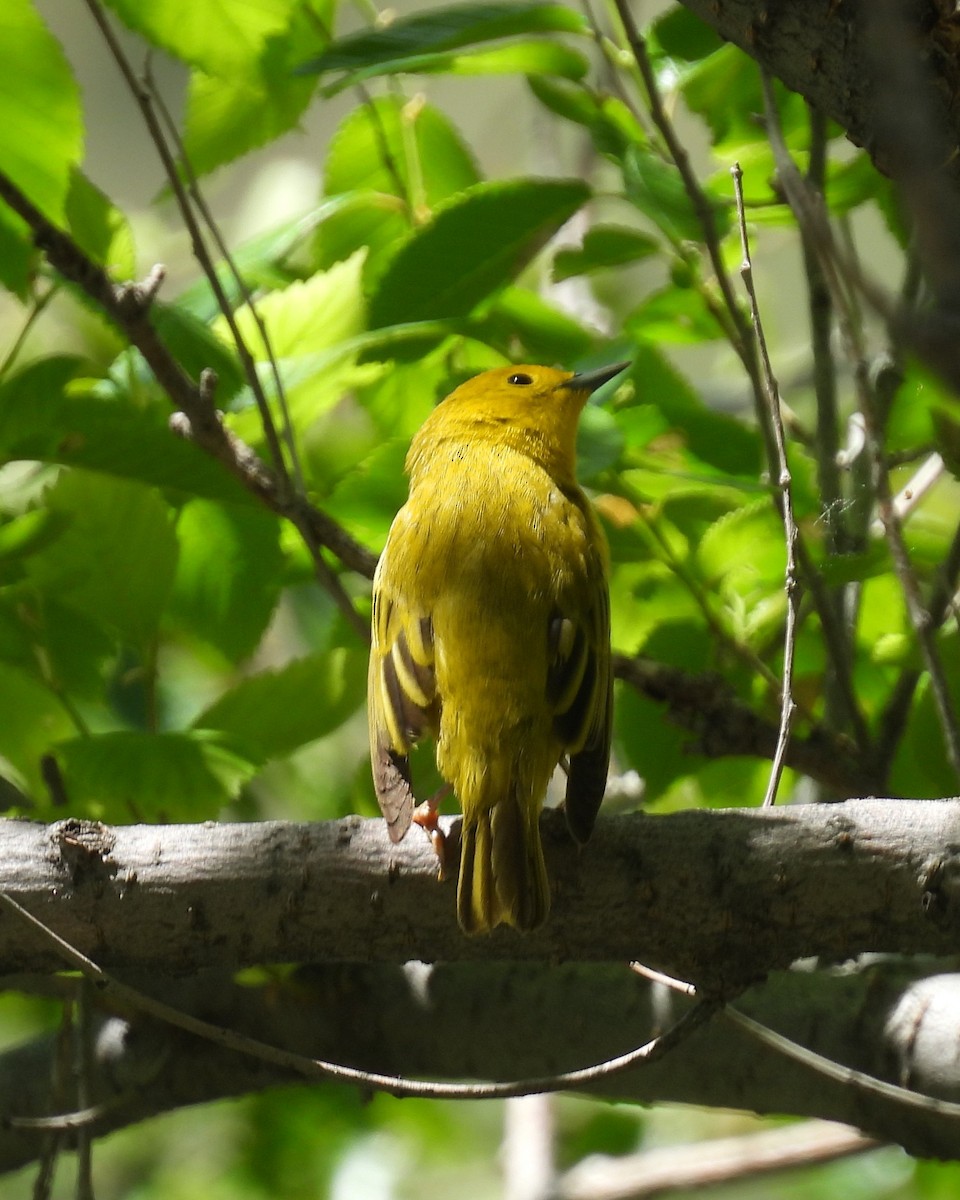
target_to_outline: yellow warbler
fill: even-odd
[[[458,901],[458,922],[467,933],[486,932],[502,922],[529,931],[546,920],[551,899],[537,822],[545,793],[558,762],[567,758],[566,816],[572,836],[580,843],[589,837],[604,790],[609,762],[611,689],[606,543],[596,517],[574,477],[577,421],[589,394],[628,365],[623,363],[581,375],[531,364],[490,370],[461,385],[433,411],[413,440],[405,465],[411,482],[408,501],[395,518],[375,575],[368,702],[375,790],[393,841],[401,840],[413,819],[435,827],[436,798],[415,812],[407,755],[423,733],[435,735],[437,767],[458,798],[463,813]]]

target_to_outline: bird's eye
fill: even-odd
[[[532,377],[524,373],[516,373],[509,376],[508,381],[509,384],[519,386],[527,386],[533,383]]]

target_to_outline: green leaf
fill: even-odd
[[[185,493],[250,505],[254,501],[222,467],[194,445],[175,436],[169,431],[169,408],[163,403],[134,404],[107,385],[70,381],[79,366],[77,360],[57,357],[31,364],[0,387],[0,458],[11,460],[33,460],[85,468],[144,483],[177,489]]]
[[[724,43],[716,31],[692,12],[680,6],[670,8],[653,22],[647,34],[648,47],[655,62],[661,56],[680,62],[698,62],[722,47]]]
[[[446,7],[395,20],[384,28],[352,34],[336,41],[320,56],[304,64],[300,71],[322,73],[332,70],[354,70],[379,64],[417,57],[426,53],[452,50],[506,37],[545,32],[587,33],[584,17],[561,4],[488,3]]]
[[[624,448],[623,434],[613,415],[609,411],[594,404],[588,404],[581,415],[577,443],[577,476],[583,482],[589,482],[617,463]]]
[[[660,246],[656,239],[637,230],[621,226],[607,225],[597,225],[587,231],[579,248],[561,248],[554,257],[553,277],[557,281],[603,269],[639,261],[659,252]]]
[[[591,196],[587,185],[577,180],[520,180],[477,185],[438,210],[431,222],[408,238],[388,264],[370,299],[369,317],[371,328],[408,321],[466,316],[482,299],[515,277],[549,237]]]
[[[233,348],[227,345],[204,324],[184,309],[155,302],[151,309],[152,322],[158,333],[181,366],[191,378],[198,379],[203,370],[210,369],[216,373],[218,381],[215,398],[218,406],[223,407],[229,399],[237,394],[244,380],[243,373]]]
[[[394,516],[407,499],[407,483],[404,471],[404,463],[408,446],[406,442],[391,440],[381,445],[336,486],[326,507],[363,543],[379,550],[384,545],[389,528]]]
[[[54,544],[30,558],[29,578],[36,587],[135,645],[144,645],[155,631],[173,581],[177,551],[170,510],[155,490],[136,484],[79,470],[63,473],[46,498],[51,510],[66,519],[66,528]]]
[[[554,75],[578,80],[588,72],[589,64],[582,54],[558,43],[542,41],[525,41],[483,51],[457,52],[439,52],[384,62],[351,72],[323,89],[323,95],[330,97],[371,78],[405,73],[432,74],[440,73],[463,76],[498,74]]]
[[[627,150],[624,167],[624,180],[628,198],[672,240],[702,242],[704,235],[702,222],[685,188],[679,171],[675,165],[667,162],[643,146],[633,145]],[[729,215],[726,209],[713,205],[717,230],[722,234],[729,225]]]
[[[368,272],[372,271],[413,226],[413,208],[429,210],[479,181],[479,173],[471,153],[450,121],[432,105],[391,96],[378,98],[352,111],[336,131],[327,151],[323,189],[328,197],[350,196],[350,204],[326,219],[317,229],[315,249],[321,266],[330,264],[366,246]]]
[[[68,715],[50,687],[44,685],[32,670],[27,670],[4,660],[4,655],[0,661],[0,761],[12,765],[32,798],[39,803],[46,798],[40,767],[41,757],[49,752],[52,742],[73,732]],[[3,641],[2,626],[0,621],[0,645]]]
[[[725,473],[754,480],[758,477],[761,460],[759,438],[755,431],[727,415],[710,410],[689,385],[654,346],[642,342],[637,348],[629,378],[634,381],[638,401],[653,404],[663,414],[682,441],[685,451],[677,454],[677,466],[689,469],[691,465],[690,455],[701,463]],[[670,457],[662,447],[658,456],[664,466],[670,463]]]
[[[40,257],[27,224],[4,204],[0,204],[0,283],[21,300],[26,301],[29,296],[30,286]]]
[[[147,41],[190,64],[211,73],[229,77],[244,73],[260,58],[268,38],[286,29],[300,0],[258,0],[254,3],[239,3],[235,0],[206,0],[202,5],[190,0],[108,0],[109,5],[131,29],[145,37]]]
[[[274,515],[255,507],[242,508],[195,499],[184,506],[176,522],[179,554],[172,598],[172,609],[185,623],[186,628],[216,646],[231,662],[238,662],[253,653],[276,606],[283,580],[284,559],[280,549],[279,522]]]
[[[764,498],[725,514],[705,531],[696,548],[696,559],[704,576],[712,586],[719,586],[723,591],[736,590],[742,595],[756,597],[756,592],[782,589],[784,584],[785,552],[783,528],[772,504]]]
[[[520,286],[507,286],[484,311],[482,315],[472,318],[469,326],[471,333],[493,345],[515,347],[518,342],[521,348],[515,356],[533,362],[571,364],[589,354],[595,347],[598,339],[568,314],[555,307],[540,295]]]
[[[247,677],[200,714],[193,723],[195,729],[214,731],[229,738],[259,762],[289,754],[301,746],[326,735],[341,725],[364,701],[366,685],[367,652],[365,648],[348,649],[339,647],[325,654],[311,655],[278,668]]]
[[[590,133],[597,151],[619,161],[623,158],[629,146],[645,144],[647,139],[636,119],[624,103],[617,98],[596,93],[584,84],[567,83],[559,79],[533,75],[527,81],[532,93],[548,110],[565,119],[585,127]]]
[[[133,731],[115,731],[59,742],[55,751],[71,805],[79,806],[88,814],[108,821],[151,820],[200,820],[216,816],[220,810],[256,772],[256,765],[234,750],[227,740],[199,731],[152,734]]]
[[[295,7],[289,27],[265,40],[257,62],[245,70],[224,75],[197,69],[190,75],[183,140],[185,154],[195,175],[200,175],[270,142],[294,127],[307,107],[315,87],[315,81],[297,76],[293,69],[309,47],[322,48],[329,39],[322,31],[331,27],[334,16],[334,0],[317,0]]]
[[[62,223],[73,167],[79,162],[83,149],[83,126],[78,88],[59,43],[49,32],[28,0],[5,0],[0,7],[0,161],[7,176],[53,223]]]
[[[124,214],[77,168],[71,172],[70,188],[66,205],[66,217],[69,228],[79,246],[97,263],[105,267],[114,278],[129,279],[136,270],[135,250],[132,232]]]
[[[718,339],[724,336],[722,328],[707,308],[699,291],[674,285],[651,294],[625,319],[624,329],[631,337],[656,343],[694,344]]]

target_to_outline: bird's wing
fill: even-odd
[[[574,617],[559,612],[552,616],[548,633],[549,661],[547,685],[548,698],[554,708],[554,729],[570,755],[565,804],[568,826],[575,839],[582,843],[589,837],[605,790],[609,761],[612,719],[612,678],[610,656],[610,614],[604,557],[599,550],[592,546],[587,558],[587,576],[577,594],[579,612]]]
[[[368,711],[371,757],[375,790],[392,841],[399,843],[409,828],[415,803],[409,771],[409,751],[421,734],[436,726],[438,703],[436,688],[432,623],[430,618],[411,613],[391,588],[384,555],[374,583],[371,651],[368,676]]]

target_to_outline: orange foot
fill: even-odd
[[[438,860],[438,880],[443,881],[446,877],[446,838],[439,826],[439,805],[451,790],[450,785],[446,785],[415,808],[412,817],[413,822],[421,827],[428,835]]]

